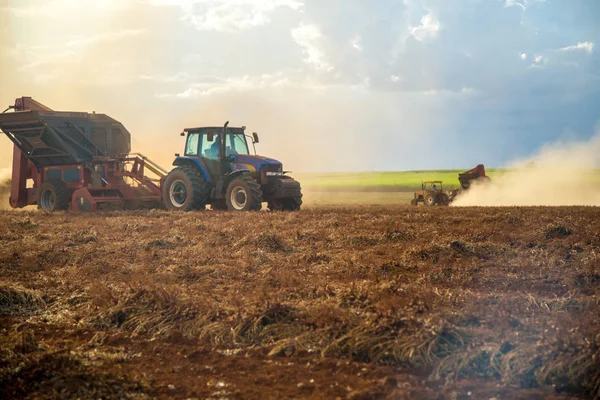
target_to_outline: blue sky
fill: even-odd
[[[584,139],[593,135],[599,121],[600,87],[600,27],[600,2],[591,0],[223,0],[0,0],[0,102],[9,105],[17,96],[28,95],[56,109],[104,112],[121,121],[133,134],[133,150],[145,152],[166,165],[184,145],[177,134],[186,126],[213,125],[229,120],[232,125],[244,125],[261,136],[258,152],[280,159],[292,171],[340,171],[469,168],[479,163],[497,167],[524,156],[557,139]],[[0,168],[10,167],[10,141],[0,139]]]

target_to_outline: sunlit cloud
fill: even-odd
[[[511,7],[515,7],[520,8],[523,10],[527,9],[526,8],[525,4],[522,3],[516,0],[506,0],[505,3],[504,7],[508,8]]]
[[[57,17],[62,17],[83,8],[94,11],[111,11],[128,9],[136,4],[131,1],[109,0],[88,0],[84,1],[78,0],[47,0],[33,5],[24,5],[20,2],[13,2],[10,6],[6,7],[15,17],[22,18]]]
[[[411,27],[410,32],[417,40],[421,41],[436,38],[440,29],[440,23],[438,19],[434,16],[433,16],[431,11],[430,11],[422,17],[420,26]]]
[[[283,7],[298,11],[302,7],[302,3],[294,0],[148,0],[151,5],[176,6],[181,8],[183,14],[182,20],[191,24],[198,30],[205,31],[237,32],[265,25],[271,22],[271,13],[277,9]]]
[[[120,31],[104,33],[92,36],[84,37],[79,37],[79,38],[67,41],[64,45],[67,47],[86,46],[104,42],[104,43],[117,41],[128,37],[132,37],[139,36],[145,33],[147,31],[144,29],[128,29]]]
[[[329,62],[325,53],[319,46],[319,41],[322,37],[319,27],[313,24],[304,24],[292,29],[291,34],[296,43],[302,47],[305,56],[304,60],[306,64],[319,71],[329,72],[334,69],[333,65]]]
[[[592,53],[594,47],[594,43],[592,42],[579,42],[575,45],[571,45],[566,47],[561,48],[560,51],[583,51],[588,53]]]

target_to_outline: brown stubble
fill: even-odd
[[[134,211],[90,214],[0,213],[0,317],[7,328],[2,335],[2,394],[31,394],[50,386],[78,394],[81,376],[94,376],[96,394],[133,393],[158,397],[227,395],[231,398],[261,398],[255,387],[271,387],[277,397],[324,398],[359,398],[362,392],[379,393],[380,398],[472,392],[476,396],[549,396],[557,391],[583,397],[599,395],[600,372],[597,361],[600,332],[598,300],[600,228],[597,208],[451,208],[348,206],[311,208],[298,213],[255,213]],[[65,365],[64,374],[44,373],[58,364]],[[34,378],[18,366],[27,365],[43,378]]]

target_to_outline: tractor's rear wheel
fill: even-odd
[[[268,209],[271,211],[299,211],[301,207],[302,203],[302,193],[300,196],[288,198],[278,199],[274,199],[268,202]]]
[[[449,196],[445,193],[439,194],[436,200],[436,204],[446,206],[449,204]]]
[[[168,210],[186,211],[199,210],[204,209],[210,198],[210,194],[211,190],[210,186],[206,181],[201,171],[194,167],[182,166],[174,169],[168,174],[164,182],[163,191],[163,203]]]
[[[436,202],[435,198],[432,193],[429,193],[425,196],[424,200],[424,204],[427,206],[435,206],[436,204]]]
[[[53,178],[49,178],[39,187],[38,209],[41,209],[45,211],[52,211],[65,210],[68,208],[70,201],[70,191],[64,182],[58,179]]]
[[[259,211],[262,207],[262,191],[259,184],[249,175],[244,174],[232,180],[227,187],[226,196],[226,201],[227,209],[231,211]]]

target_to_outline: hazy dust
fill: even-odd
[[[490,183],[473,186],[469,191],[459,197],[453,202],[452,206],[567,206],[576,205],[595,206],[600,205],[600,183],[594,170],[600,166],[600,132],[587,141],[559,142],[546,146],[537,154],[528,159],[515,161],[506,167],[510,170],[500,176],[493,179]]]
[[[9,204],[10,184],[10,179],[3,178],[5,179],[0,179],[0,210],[9,210],[10,208]]]

